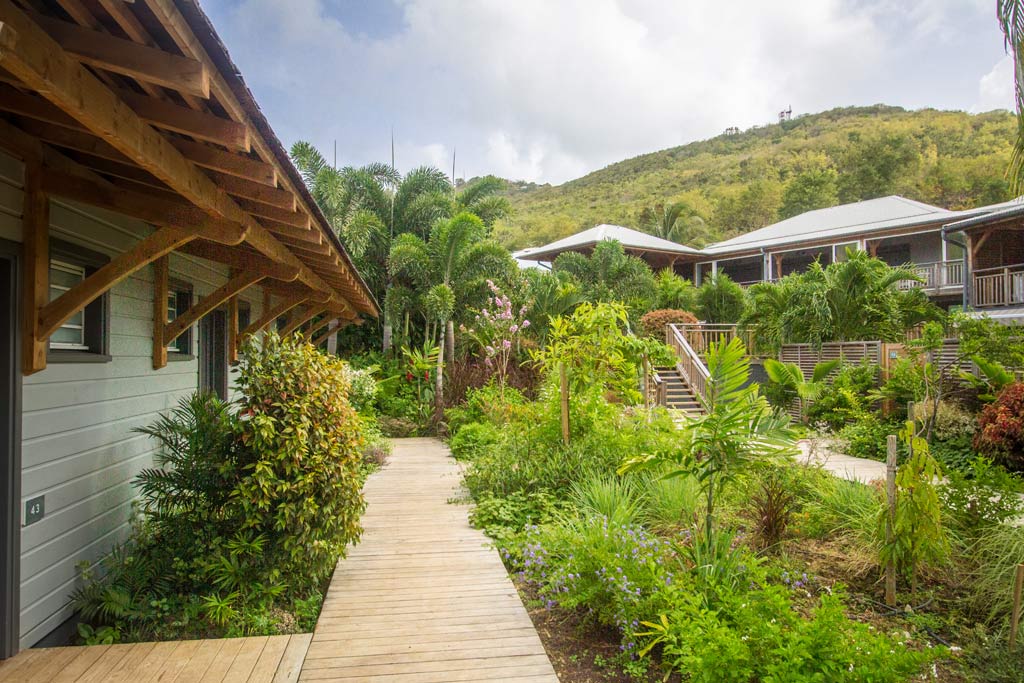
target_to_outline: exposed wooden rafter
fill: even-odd
[[[176,55],[64,21],[33,12],[29,15],[34,22],[43,28],[45,32],[80,62],[101,69],[204,98],[209,98],[210,84],[209,72],[205,65],[196,60]]]
[[[262,311],[263,315],[240,332],[238,338],[239,343],[243,342],[246,337],[257,332],[262,330],[282,316],[298,306],[309,300],[304,296],[299,296],[294,298],[289,298],[266,310]]]
[[[325,305],[314,304],[309,306],[305,309],[290,316],[287,323],[281,332],[281,336],[288,336],[297,330],[304,324],[319,315],[328,311],[329,307]]]
[[[312,338],[312,343],[314,346],[318,346],[344,326],[347,324],[347,321],[339,319],[334,324],[329,326],[327,330],[313,339]]]

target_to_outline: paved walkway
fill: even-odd
[[[801,459],[812,464],[820,464],[827,471],[838,477],[867,484],[875,480],[886,480],[886,466],[884,462],[850,456],[833,451],[830,443],[824,440],[813,441],[804,439],[797,442],[802,454]]]
[[[483,681],[557,683],[556,676],[531,621],[497,553],[482,533],[469,527],[467,506],[449,503],[460,495],[460,469],[441,442],[434,439],[404,439],[394,441],[394,452],[385,468],[369,478],[364,490],[368,501],[362,541],[337,566],[299,680],[330,680],[348,683]]]

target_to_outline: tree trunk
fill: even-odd
[[[443,388],[444,350],[446,344],[440,343],[438,349],[437,366],[435,380],[435,401],[436,411],[438,419],[442,418],[444,405]]]
[[[446,347],[446,355],[450,363],[454,358],[454,352],[455,338],[454,323],[452,319],[446,322],[446,337],[445,341]]]
[[[410,335],[410,314],[407,309],[404,314],[404,321],[403,344],[411,348],[412,346]]]
[[[384,354],[388,354],[390,352],[392,345],[392,328],[391,321],[385,312],[385,318],[383,328],[382,350]]]

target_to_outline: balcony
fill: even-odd
[[[1024,304],[1024,263],[996,268],[980,269],[974,272],[973,305],[978,308],[1017,305]]]
[[[962,260],[943,261],[917,264],[910,266],[923,281],[907,280],[902,280],[897,285],[900,290],[921,289],[928,290],[932,293],[938,293],[947,290],[958,290],[962,288],[964,281],[964,272]]]

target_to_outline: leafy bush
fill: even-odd
[[[935,652],[910,650],[894,638],[847,618],[842,593],[821,595],[815,608],[806,618],[793,608],[788,587],[765,584],[756,588],[723,593],[717,607],[709,610],[699,595],[674,585],[663,590],[670,595],[665,601],[670,607],[653,620],[645,622],[642,634],[650,639],[646,649],[660,645],[663,662],[690,681],[708,683],[747,683],[751,681],[894,683],[907,680],[935,656]]]
[[[1022,488],[1021,481],[984,458],[977,458],[967,472],[947,471],[946,479],[939,487],[940,498],[951,528],[970,539],[992,526],[1012,521],[1024,513],[1024,502],[1019,495]]]
[[[902,425],[895,421],[883,421],[873,413],[862,413],[855,421],[842,427],[836,435],[842,447],[842,452],[848,455],[880,461],[886,461],[887,435],[896,434],[902,429]]]
[[[318,352],[314,347],[270,334],[262,345],[250,341],[241,357],[236,383],[242,395],[240,441],[251,461],[232,496],[243,519],[242,529],[268,538],[264,555],[295,586],[315,587],[329,576],[347,543],[358,540],[361,530],[358,520],[365,507],[359,472],[360,422],[347,399],[349,386],[342,361]]]
[[[470,522],[496,541],[499,547],[506,547],[521,534],[522,530],[529,525],[543,523],[558,511],[565,508],[564,501],[545,491],[515,491],[505,496],[484,496],[476,501],[470,513]]]
[[[154,465],[138,475],[140,518],[135,522],[129,542],[115,548],[97,567],[83,566],[83,582],[73,599],[84,618],[132,637],[188,637],[214,630],[225,635],[288,632],[313,625],[301,615],[315,614],[321,604],[317,592],[347,543],[359,538],[358,518],[365,506],[361,494],[364,420],[347,403],[348,384],[344,363],[294,339],[282,340],[271,334],[264,349],[250,342],[243,351],[237,383],[243,395],[238,414],[210,394],[195,394],[142,432],[159,442]]]
[[[769,549],[781,542],[785,536],[792,517],[796,509],[797,495],[794,485],[793,477],[789,476],[789,470],[784,467],[772,467],[760,477],[757,485],[750,494],[751,509],[755,532],[762,548]]]
[[[735,323],[739,321],[744,312],[746,297],[744,290],[727,275],[722,272],[705,281],[697,291],[697,312],[703,321],[714,324]]]
[[[1014,472],[1024,472],[1024,382],[1018,382],[1007,387],[997,396],[995,401],[985,407],[979,417],[978,430],[975,436],[974,444],[977,449],[990,457],[997,463]]]
[[[808,420],[811,424],[823,423],[833,430],[840,429],[845,425],[860,419],[865,413],[867,408],[865,398],[876,386],[878,375],[878,367],[872,364],[844,365],[831,381],[831,386],[817,396],[807,410]]]
[[[471,423],[488,422],[495,425],[503,424],[507,422],[514,407],[525,404],[525,399],[520,392],[510,387],[506,387],[503,391],[493,383],[489,383],[477,389],[467,390],[465,403],[461,406],[450,408],[445,412],[445,416],[449,433],[456,434],[463,426]]]
[[[498,428],[489,422],[484,423],[474,422],[465,425],[459,429],[451,439],[449,445],[452,455],[458,460],[473,460],[478,456],[488,447],[498,442],[500,438],[500,432]]]
[[[374,375],[377,369],[376,367],[356,369],[345,363],[343,371],[349,382],[349,401],[352,407],[359,413],[365,413],[373,410],[378,391],[378,385]]]
[[[685,310],[675,309],[657,309],[644,314],[640,320],[641,328],[647,336],[659,339],[664,339],[666,324],[696,324],[700,321],[691,313]]]

